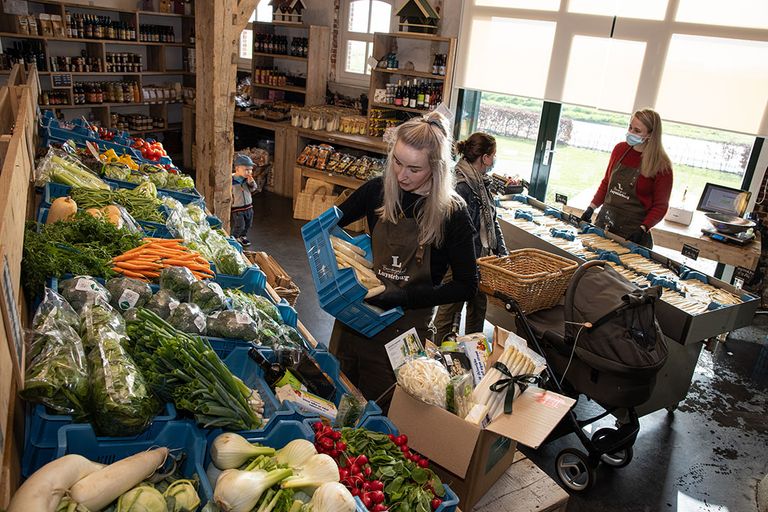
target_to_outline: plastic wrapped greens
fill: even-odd
[[[75,311],[80,312],[85,305],[90,304],[108,304],[111,299],[111,295],[107,289],[94,278],[89,276],[78,276],[64,280],[59,283],[59,289],[62,295],[69,303]]]
[[[60,295],[53,290],[45,287],[43,299],[33,318],[32,325],[33,329],[38,329],[45,324],[50,326],[52,323],[68,325],[76,330],[79,329],[80,319],[69,303]]]
[[[278,324],[282,324],[282,318],[278,309],[269,299],[255,294],[247,293],[237,289],[229,289],[225,292],[232,301],[233,309],[244,311],[254,318],[259,318],[259,311]]]
[[[259,340],[261,334],[259,324],[247,314],[239,311],[219,311],[209,316],[207,322],[207,331],[209,336],[247,340]]]
[[[92,415],[97,434],[112,436],[127,436],[139,434],[149,423],[159,409],[159,405],[147,386],[141,372],[123,346],[128,341],[127,337],[116,332],[108,327],[102,327],[88,334],[92,345],[87,356],[90,375],[89,381],[91,393]]]
[[[152,291],[148,283],[136,279],[125,277],[118,277],[107,280],[106,287],[112,297],[111,304],[114,308],[121,311],[125,311],[131,308],[139,308],[144,306],[152,297]]]
[[[137,318],[138,309],[136,308],[131,308],[123,312],[123,318],[127,324],[131,322],[136,320]]]
[[[194,222],[202,227],[206,228],[210,228],[207,218],[206,212],[199,206],[195,204],[190,204],[186,206],[186,211],[189,216]]]
[[[186,267],[174,267],[163,268],[160,273],[160,285],[161,289],[166,289],[171,291],[177,299],[186,303],[189,299],[191,285],[197,281],[191,270]]]
[[[231,275],[241,275],[250,265],[243,255],[233,246],[229,242],[226,237],[217,231],[210,230],[204,234],[203,242],[208,246],[213,257],[217,273],[221,273]]]
[[[71,414],[78,418],[84,417],[88,394],[88,377],[86,360],[82,342],[76,330],[80,321],[76,314],[65,300],[50,289],[46,289],[44,298],[33,319],[34,330],[29,354],[30,362],[25,375],[25,386],[20,395],[30,402],[41,403],[60,413]]]
[[[172,291],[165,289],[161,289],[150,299],[146,305],[146,308],[153,312],[162,318],[167,319],[172,311],[181,304],[180,303]]]
[[[101,329],[106,328],[113,330],[119,334],[124,335],[126,332],[126,326],[125,321],[119,313],[108,304],[98,305],[100,304],[86,305],[81,312],[81,332],[83,336],[86,347],[90,348],[92,344],[88,338]]]
[[[227,305],[227,298],[219,284],[208,280],[203,280],[194,282],[190,287],[190,301],[198,305],[202,311],[208,314],[221,310],[226,309]]]
[[[183,332],[192,334],[203,335],[206,333],[207,319],[205,314],[198,305],[191,303],[183,303],[173,310],[168,318],[168,322],[175,328]]]
[[[280,345],[286,347],[284,346],[306,347],[306,343],[296,329],[290,326],[284,324],[278,326],[278,336],[280,340]]]

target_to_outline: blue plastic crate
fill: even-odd
[[[281,404],[263,378],[263,373],[260,367],[248,357],[248,347],[238,347],[227,356],[223,360],[228,369],[245,383],[249,388],[257,390],[264,403],[264,419],[271,419],[277,411],[281,409]]]
[[[303,421],[292,420],[288,419],[275,421],[274,427],[267,432],[259,433],[239,433],[250,442],[278,449],[282,448],[291,441],[297,439],[305,439],[309,440],[313,439],[314,434],[310,425]],[[207,468],[211,461],[210,453],[210,449],[214,440],[222,431],[218,429],[208,433],[207,438],[207,449],[205,457],[205,467]]]
[[[96,437],[90,425],[70,425],[59,430],[56,458],[69,454],[78,454],[105,465],[155,447],[167,447],[175,454],[182,450],[185,456],[183,463],[179,468],[183,476],[190,478],[197,474],[200,484],[198,491],[203,504],[213,498],[213,490],[206,476],[204,465],[206,446],[206,438],[193,422],[185,420],[168,422],[162,430],[150,439],[138,440],[111,439],[107,440]]]
[[[261,294],[265,293],[266,287],[266,274],[260,270],[258,266],[253,265],[248,267],[244,273],[238,276],[216,273],[215,282],[219,283],[224,288],[235,288],[240,289],[245,293]]]
[[[205,202],[203,196],[195,189],[191,189],[194,191],[186,192],[172,190],[164,188],[158,188],[158,195],[171,197],[177,200],[183,205],[192,204],[196,204],[204,208],[205,206]],[[126,181],[109,178],[101,178],[114,188],[120,188],[131,189],[136,188],[138,184]]]
[[[58,446],[57,434],[60,429],[66,426],[75,424],[71,415],[49,413],[43,405],[36,405],[29,408],[25,418],[25,437],[21,468],[23,477],[28,477],[43,465],[53,460]],[[169,422],[176,419],[177,411],[172,403],[166,403],[162,411],[158,414],[141,434],[122,438],[103,436],[98,439],[107,440],[123,439],[128,440],[137,440],[151,439]]]
[[[353,270],[348,268],[339,269],[330,240],[331,235],[347,241],[363,249],[371,260],[370,236],[366,235],[352,237],[336,225],[341,217],[341,212],[337,207],[333,207],[302,227],[302,233],[321,308],[347,325],[368,337],[373,336],[402,316],[404,311],[399,307],[383,312],[366,304],[363,300],[368,290],[358,280]]]

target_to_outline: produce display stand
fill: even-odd
[[[706,276],[709,284],[744,298],[742,303],[694,314],[660,300],[656,307],[657,319],[668,343],[669,356],[665,365],[658,374],[656,387],[649,401],[637,408],[638,415],[644,415],[662,409],[673,411],[686,396],[691,384],[695,367],[705,340],[750,324],[759,303],[758,299],[727,283],[710,276]],[[560,220],[570,225],[575,232],[587,223],[580,222],[577,216],[562,213],[533,198],[526,196],[509,196],[502,199],[499,211],[499,220],[508,250],[533,247],[569,258],[581,264],[587,260],[554,244],[554,238],[541,237],[511,222],[515,215],[516,207],[525,204],[532,208],[535,216],[559,216]],[[681,263],[653,251],[648,251],[650,260],[674,271],[681,270]],[[615,235],[605,232],[605,237],[627,247],[632,245]],[[489,309],[489,317],[499,316],[499,310],[492,305]]]

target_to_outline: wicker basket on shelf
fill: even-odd
[[[529,248],[512,251],[505,257],[489,256],[478,259],[481,291],[487,294],[490,300],[503,308],[503,301],[493,295],[497,294],[514,299],[519,305],[524,313],[530,313],[556,305],[565,293],[571,278],[578,265],[572,260],[537,249]]]
[[[259,266],[266,275],[268,282],[279,296],[287,301],[291,306],[295,306],[300,290],[298,286],[294,283],[292,279],[277,261],[267,253],[263,252],[243,251],[249,261]]]

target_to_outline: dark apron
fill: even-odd
[[[434,308],[404,310],[405,315],[384,329],[372,338],[368,338],[338,321],[335,322],[328,349],[339,359],[341,369],[368,400],[376,400],[386,414],[393,392],[386,393],[396,380],[387,355],[384,345],[411,328],[415,327],[422,342],[432,337],[428,327]],[[419,230],[415,219],[401,217],[396,225],[388,222],[378,221],[372,234],[373,269],[379,278],[387,287],[411,285],[432,287],[430,260],[430,247],[418,244]]]
[[[636,194],[636,184],[641,174],[639,168],[626,166],[622,162],[623,158],[631,148],[628,148],[620,158],[612,171],[604,203],[596,220],[595,226],[605,229],[626,239],[639,228],[648,213]],[[647,232],[639,244],[652,249],[653,243],[651,233]]]

